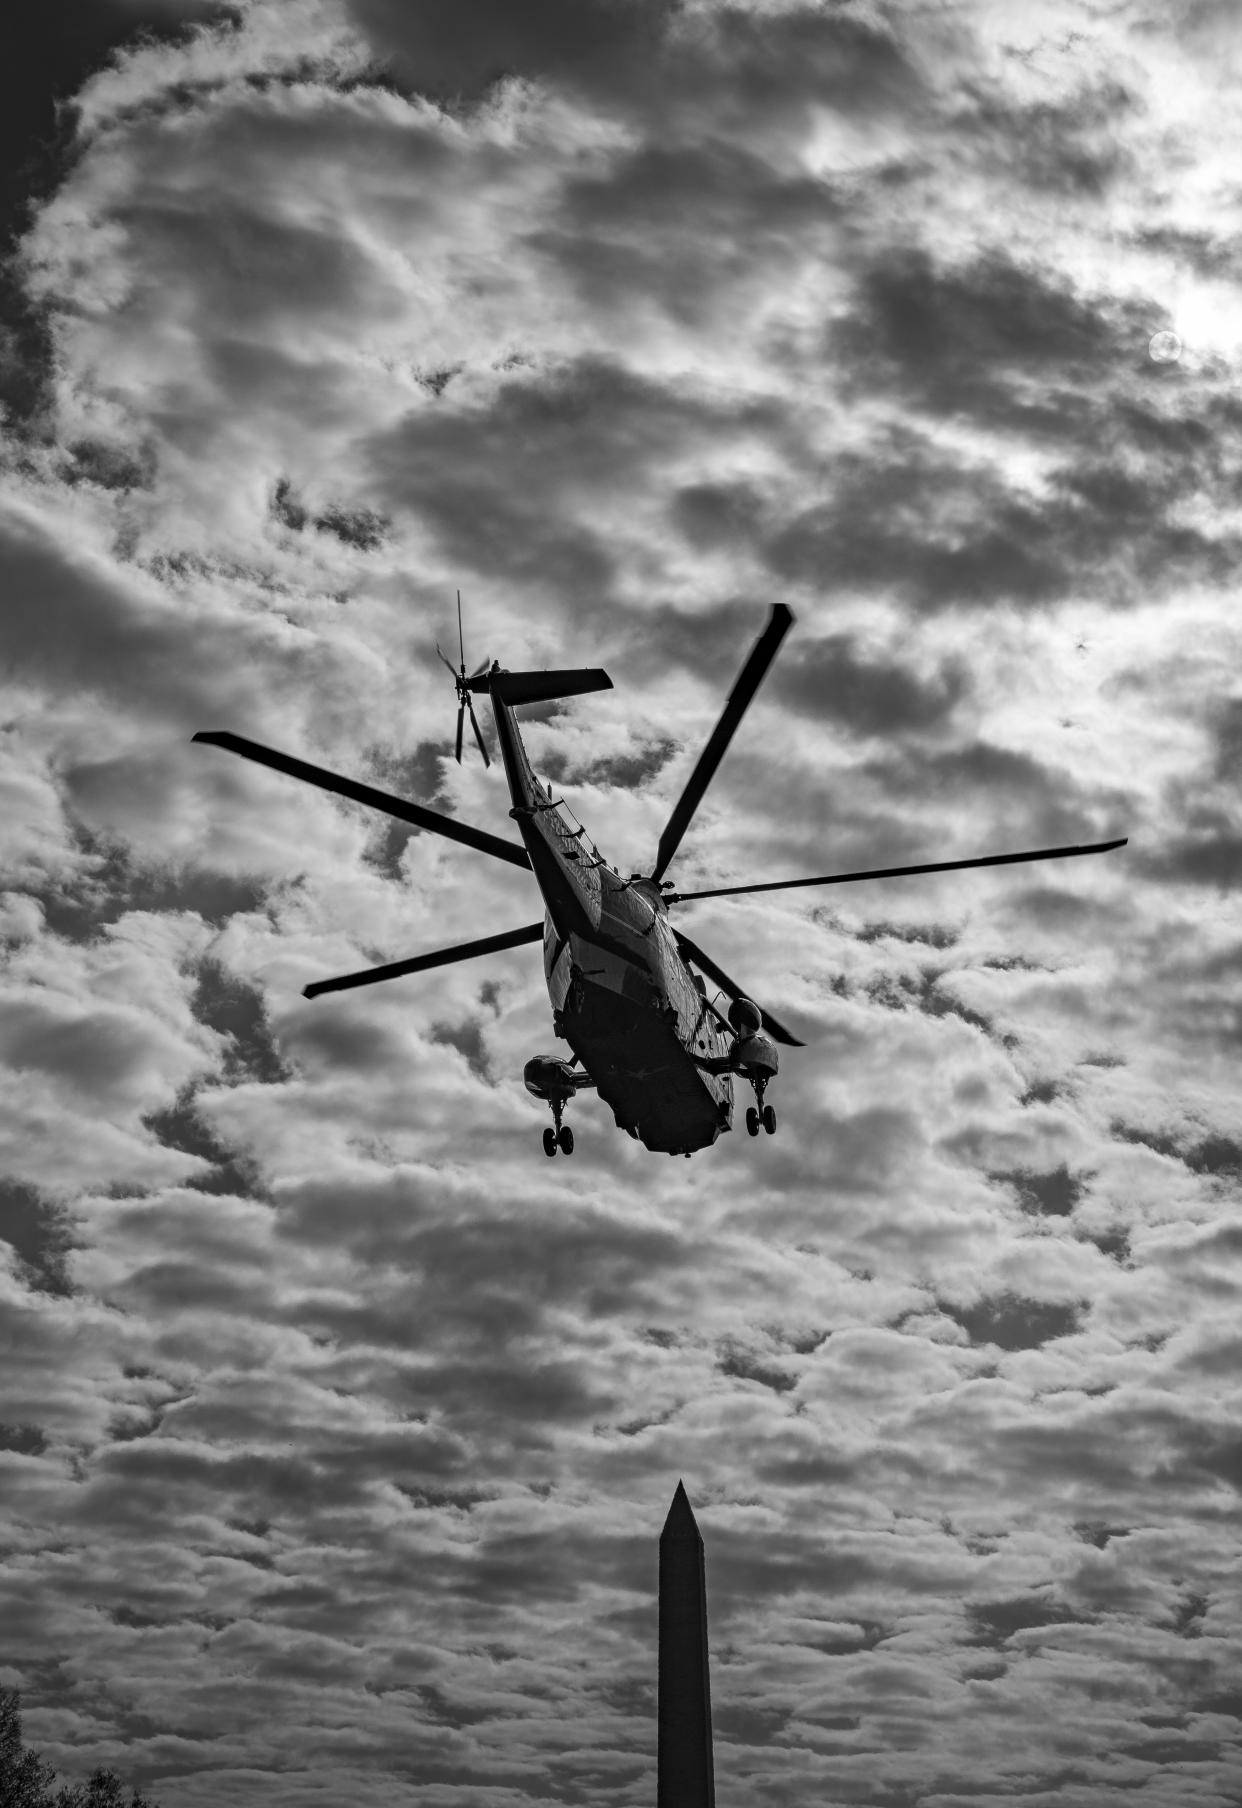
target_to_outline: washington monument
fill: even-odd
[[[659,1542],[658,1771],[657,1808],[715,1808],[703,1541],[683,1486],[679,1480]]]

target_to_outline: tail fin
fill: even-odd
[[[537,703],[563,697],[612,688],[612,681],[601,668],[528,672],[488,671],[467,682],[470,690],[489,694],[510,706]]]

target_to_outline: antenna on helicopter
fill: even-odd
[[[460,590],[457,590],[457,612],[459,635],[460,668],[455,670],[436,642],[436,649],[438,656],[453,676],[458,698],[455,755],[458,764],[462,761],[464,720],[468,711],[473,732],[486,767],[490,767],[490,759],[484,739],[474,711],[469,685],[489,668],[489,660],[485,659],[479,667],[468,676],[466,671]]]

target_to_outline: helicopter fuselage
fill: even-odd
[[[511,707],[492,693],[496,730],[512,801],[511,808],[545,904],[544,965],[556,1034],[566,1040],[620,1126],[656,1153],[688,1154],[709,1145],[732,1124],[733,1096],[729,1071],[711,1072],[701,1061],[724,1065],[731,1045],[701,983],[680,955],[658,886],[645,879],[624,879],[568,820],[555,796],[534,774]]]

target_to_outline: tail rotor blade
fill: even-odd
[[[400,961],[313,983],[304,988],[303,997],[311,998],[330,992],[351,989],[543,940],[544,925],[541,921],[518,929]]]
[[[461,763],[462,758],[465,705],[463,701],[459,706],[457,714],[455,756],[457,763]]]
[[[470,681],[472,682],[480,677],[489,669],[490,659],[485,659],[470,676]]]
[[[457,595],[457,610],[459,630],[460,669],[463,677],[465,673],[464,640],[462,626],[462,615],[460,591],[458,588]]]
[[[436,651],[441,661],[453,676],[456,682],[458,674],[442,651],[436,642]]]
[[[476,741],[485,763],[485,768],[490,767],[490,759],[484,739],[474,711],[472,702],[468,703],[469,717]],[[459,720],[459,739],[460,737],[460,718]]]
[[[785,604],[775,604],[772,609],[768,624],[753,648],[730,694],[725,707],[660,838],[656,863],[651,877],[658,880],[662,877],[675,853],[744,713],[754,696],[793,620],[793,614]]]

